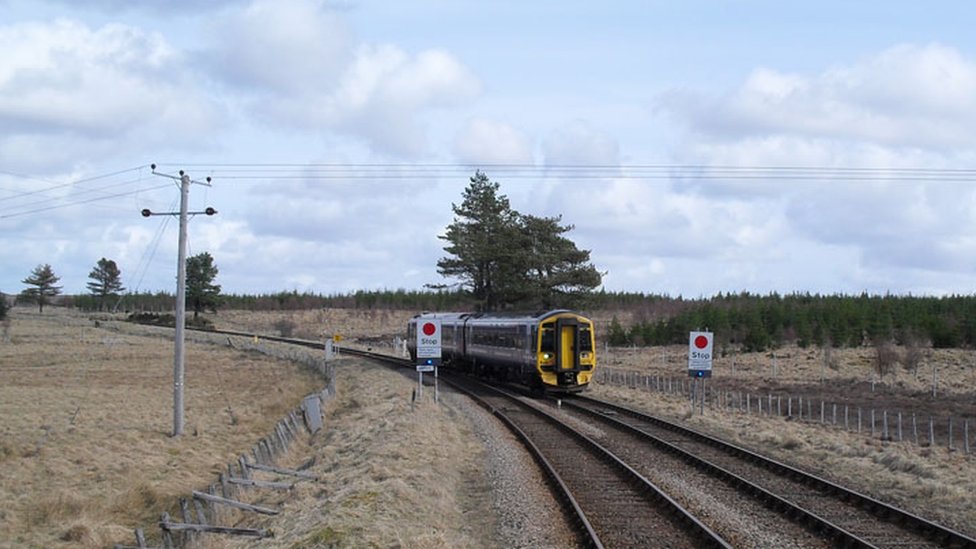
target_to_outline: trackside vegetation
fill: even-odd
[[[976,296],[923,297],[861,294],[857,296],[801,294],[780,295],[775,293],[764,296],[741,293],[689,301],[659,297],[641,299],[619,294],[602,301],[605,307],[620,301],[631,302],[637,319],[626,327],[614,318],[609,327],[607,337],[611,345],[653,345],[684,344],[690,330],[705,329],[714,331],[718,346],[732,346],[747,351],[761,351],[791,343],[803,347],[814,346],[853,347],[891,343],[939,348],[973,347],[976,343]]]
[[[604,311],[620,314],[601,327],[599,337],[614,346],[649,346],[687,343],[688,331],[707,328],[715,333],[716,345],[748,351],[761,351],[786,345],[847,347],[876,346],[884,343],[937,348],[976,348],[976,296],[927,297],[884,295],[755,294],[748,293],[722,294],[708,298],[690,299],[653,294],[599,291],[588,295],[586,311],[592,315]],[[459,291],[412,291],[397,289],[327,295],[294,291],[252,295],[222,294],[221,308],[236,310],[269,311],[291,311],[336,308],[345,309],[428,311],[471,311],[475,306],[469,294]],[[161,292],[123,295],[122,308],[129,312],[172,312],[174,295]],[[67,296],[63,305],[88,309]]]

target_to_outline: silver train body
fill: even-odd
[[[586,388],[593,376],[596,365],[595,339],[592,321],[577,313],[565,310],[555,310],[534,314],[476,313],[422,313],[411,318],[407,327],[407,345],[412,360],[417,361],[417,326],[427,319],[438,319],[441,326],[441,359],[443,365],[551,391],[576,392]]]

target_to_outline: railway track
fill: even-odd
[[[523,442],[547,475],[568,516],[576,516],[575,522],[582,545],[616,547],[731,547],[727,540],[741,546],[827,546],[897,548],[910,547],[945,547],[976,548],[976,540],[925,519],[745,449],[673,423],[608,402],[580,396],[562,399],[559,411],[537,399],[527,399],[465,377],[442,374],[441,378],[474,398],[506,424]],[[707,508],[694,511],[709,517],[701,520],[682,506],[683,493],[667,494],[649,479],[679,477],[685,485],[698,476],[700,485],[708,485],[709,498],[719,505],[754,517],[747,526],[724,524]],[[408,360],[344,347],[343,352],[411,368]],[[587,435],[556,417],[569,415],[590,426]],[[261,336],[266,339],[319,348],[321,343],[285,338]],[[764,530],[763,542],[737,528]],[[235,332],[221,332],[230,335],[252,335]]]
[[[530,446],[537,459],[552,470],[547,473],[568,491],[561,496],[579,515],[577,522],[584,525],[586,545],[613,547],[732,547],[678,503],[631,467],[583,433],[552,414],[509,392],[468,379],[451,376],[452,385],[468,394],[508,425]]]
[[[694,468],[721,479],[740,494],[747,494],[767,507],[803,524],[836,545],[848,547],[913,548],[957,547],[976,548],[976,540],[915,515],[843,487],[824,479],[691,429],[611,403],[585,397],[562,400],[563,408],[572,410],[603,426],[608,434],[601,442],[613,451],[634,457],[632,463],[639,469],[659,465],[635,454],[633,447],[635,441],[644,441],[643,448],[650,446],[667,453]]]

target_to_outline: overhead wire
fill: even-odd
[[[260,163],[223,164],[183,163],[184,168],[204,168],[222,180],[315,180],[406,179],[468,175],[475,170],[489,172],[493,176],[519,179],[526,178],[553,177],[568,179],[645,179],[649,180],[672,179],[678,181],[693,180],[835,180],[858,181],[972,181],[976,176],[976,169],[868,167],[703,165],[685,164],[627,164],[617,165],[583,164],[576,165],[564,164],[541,165],[531,164],[413,164],[378,163],[310,163],[306,164]]]
[[[154,189],[159,187],[147,187],[143,172],[147,166],[139,166],[78,179],[63,183],[56,183],[48,179],[0,170],[0,174],[26,179],[41,181],[50,185],[41,188],[26,190],[3,189],[12,195],[0,197],[0,203],[4,203],[0,210],[0,219],[15,217],[61,208],[110,200]],[[119,181],[116,177],[140,171],[139,176]],[[127,186],[137,186],[134,190],[123,192],[114,191]],[[98,182],[98,186],[89,186],[94,182]],[[62,190],[70,187],[68,192]]]
[[[973,182],[976,178],[976,169],[889,167],[847,167],[790,165],[784,166],[762,165],[757,166],[692,164],[541,164],[507,163],[228,163],[168,162],[162,165],[205,171],[222,181],[333,181],[400,180],[457,177],[468,178],[473,171],[482,171],[496,179],[528,179],[597,180],[669,180],[679,184],[731,181],[787,181],[906,182]],[[0,209],[0,219],[10,218],[79,205],[110,200],[163,188],[177,182],[147,186],[144,176],[80,191],[72,196],[47,197],[24,203],[16,203]],[[0,203],[111,178],[147,168],[142,165],[28,191],[16,192],[14,196],[0,197]],[[136,189],[123,192],[107,192],[128,185],[139,185]],[[21,178],[47,180],[0,170],[4,174]],[[97,193],[94,197],[78,198]]]
[[[166,229],[172,216],[161,216],[162,218],[153,237],[145,248],[136,268],[136,272],[138,277],[135,288],[130,288],[131,293],[137,293],[143,282],[146,274],[154,258]],[[176,198],[169,208],[172,209],[176,207]]]
[[[47,179],[0,170],[0,174],[16,177],[24,179],[29,179],[51,183],[51,187],[29,191],[13,191],[7,190],[16,194],[5,197],[0,197],[0,201],[3,201],[41,193],[44,193],[63,188],[99,180],[144,169],[147,165],[143,165],[98,175],[71,181],[64,183],[56,183]]]

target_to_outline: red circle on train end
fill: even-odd
[[[428,336],[432,336],[436,332],[436,328],[435,324],[428,322],[423,325],[422,330],[424,334]]]
[[[705,335],[700,335],[695,338],[694,343],[697,348],[702,349],[707,347],[708,343],[708,339]]]

